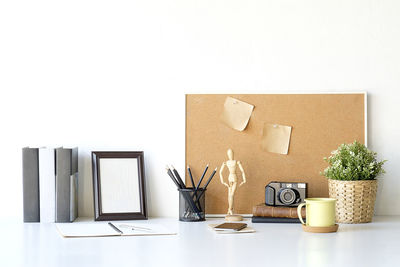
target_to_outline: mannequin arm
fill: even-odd
[[[242,178],[243,180],[239,185],[239,187],[246,183],[246,178],[244,170],[239,160],[237,163],[242,174]]]
[[[224,182],[223,177],[223,171],[225,167],[226,163],[224,162],[221,166],[219,173],[220,177],[220,179],[221,183],[227,187],[229,187],[227,183]]]

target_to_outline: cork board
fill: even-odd
[[[235,159],[241,161],[246,174],[247,182],[235,192],[234,211],[239,214],[251,214],[253,205],[265,202],[264,188],[270,181],[303,182],[308,183],[308,197],[328,197],[327,179],[319,174],[327,165],[323,158],[327,156],[341,144],[352,142],[356,140],[364,144],[366,139],[365,104],[366,94],[362,93],[352,94],[235,94],[230,95],[214,94],[186,94],[186,165],[190,165],[194,178],[198,181],[206,164],[210,164],[208,176],[214,168],[218,167],[217,173],[206,192],[206,214],[226,214],[228,206],[227,201],[227,188],[220,183],[219,176],[219,169],[222,163],[227,160],[227,148],[233,149]],[[265,122],[283,125],[287,125],[292,127],[289,149],[287,155],[273,153],[262,150],[261,145],[263,126]],[[229,96],[255,106],[247,126],[243,131],[238,131],[228,127],[220,121],[225,99]],[[240,170],[236,169],[239,181],[241,181]],[[186,172],[186,184],[190,184],[190,180]],[[226,169],[224,173],[225,182],[227,177]]]

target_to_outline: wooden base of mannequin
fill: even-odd
[[[243,219],[244,218],[240,215],[226,215],[225,217],[225,221],[242,221]]]

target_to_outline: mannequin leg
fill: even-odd
[[[236,191],[237,186],[237,182],[234,182],[230,184],[228,195],[228,208],[229,206],[228,211],[228,215],[233,215],[234,198],[234,195]]]

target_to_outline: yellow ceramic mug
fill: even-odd
[[[301,208],[306,205],[306,225],[314,227],[326,227],[335,225],[335,207],[336,199],[330,198],[307,198],[304,203],[300,204],[297,209],[298,216],[303,225],[305,224],[302,218],[301,213]]]

